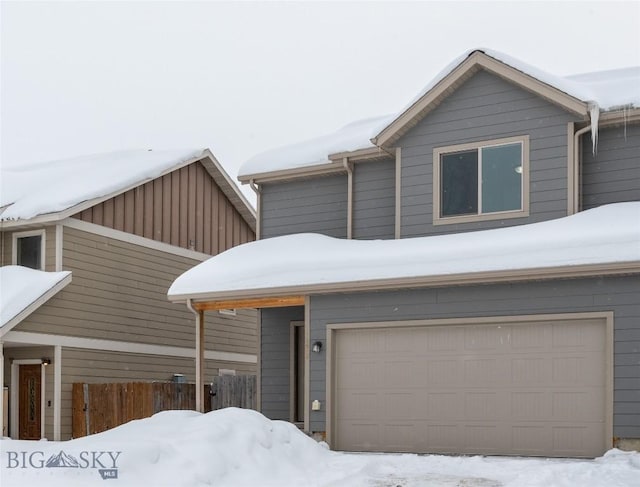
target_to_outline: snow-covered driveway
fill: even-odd
[[[275,487],[517,487],[640,487],[640,453],[613,450],[594,460],[536,459],[527,458],[393,454],[353,454],[332,452],[303,434],[289,423],[269,420],[255,411],[228,408],[203,415],[192,411],[174,411],[159,413],[151,418],[132,422],[104,433],[66,442],[0,440],[0,485],[64,487],[80,486],[143,487],[161,486],[180,487],[228,486]]]

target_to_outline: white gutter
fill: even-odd
[[[581,192],[582,167],[580,157],[580,151],[579,146],[580,136],[587,132],[592,131],[592,124],[591,124],[575,132],[573,144],[573,206],[574,214],[581,210],[582,204],[582,190]],[[595,149],[595,143],[594,145],[594,151]]]
[[[186,307],[196,316],[196,344],[195,348],[196,370],[196,410],[202,413],[204,412],[204,399],[203,395],[204,391],[203,385],[204,359],[204,313],[193,308],[191,299],[186,299]]]
[[[347,239],[353,239],[353,171],[351,166],[347,157],[344,157],[342,161],[344,167],[347,172],[348,180],[347,182],[348,186],[347,219]]]
[[[250,179],[249,182],[250,187],[256,194],[256,240],[260,240],[261,236],[261,188],[256,184],[254,179]]]

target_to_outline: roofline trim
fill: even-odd
[[[418,99],[372,139],[373,143],[378,146],[390,146],[428,113],[445,97],[455,89],[457,85],[465,80],[479,69],[483,69],[502,78],[515,83],[521,87],[542,97],[582,117],[588,117],[588,104],[556,88],[494,58],[481,51],[474,51],[470,55],[443,78],[432,88]]]
[[[232,204],[247,222],[254,232],[257,218],[255,211],[235,184],[221,166],[208,148],[203,150],[201,154],[163,171],[154,178],[148,178],[129,185],[109,194],[84,201],[60,211],[37,215],[29,219],[23,219],[0,221],[0,230],[24,226],[30,226],[58,222],[69,217],[149,182],[164,176],[189,165],[207,159],[211,161],[210,165],[203,162],[203,166],[220,187]],[[240,200],[243,206],[239,206],[233,199],[229,193],[229,188],[225,188],[220,185],[215,175],[211,170],[212,168],[219,173]]]
[[[68,271],[68,275],[58,282],[7,322],[0,329],[0,338],[2,337],[25,319],[65,287],[72,281],[72,273]]]
[[[167,295],[170,302],[185,302],[189,298],[194,304],[207,302],[264,298],[298,295],[309,295],[416,288],[440,287],[507,282],[517,282],[541,280],[634,274],[640,274],[640,261],[598,264],[572,265],[549,267],[451,274],[445,275],[374,279],[365,281],[352,281],[268,288],[202,293]]]

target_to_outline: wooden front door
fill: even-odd
[[[41,439],[41,365],[36,364],[32,365],[19,365],[19,439],[28,440],[37,440]]]

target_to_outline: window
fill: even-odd
[[[529,142],[528,137],[515,137],[484,142],[445,147],[434,149],[434,224],[457,223],[528,216],[528,162]]]
[[[44,230],[37,230],[39,231],[19,232],[13,234],[13,241],[12,264],[19,265],[40,270],[44,270],[45,259],[44,255],[45,243],[45,234]]]

